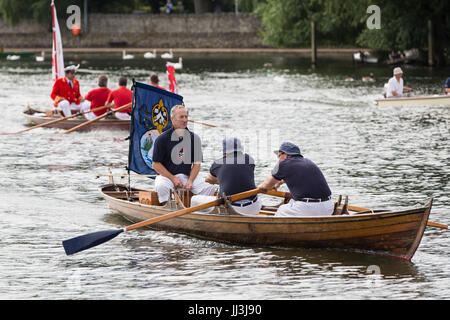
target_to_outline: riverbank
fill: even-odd
[[[302,54],[311,53],[311,48],[172,48],[174,53],[293,53],[293,54],[297,53]],[[167,52],[168,48],[137,48],[139,47],[131,48],[126,47],[116,48],[110,48],[106,47],[102,48],[89,48],[82,47],[78,48],[64,48],[64,52],[73,53],[121,53],[124,49],[128,52],[146,52],[156,50],[156,53],[160,53]],[[368,50],[370,49],[352,48],[318,48],[317,53],[342,54],[353,53],[362,50]],[[15,52],[19,53],[26,52],[51,52],[51,47],[45,48],[3,48],[3,52]]]

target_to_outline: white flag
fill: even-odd
[[[52,34],[53,38],[52,55],[52,78],[54,82],[59,78],[64,77],[64,64],[62,44],[61,36],[57,16],[56,9],[54,4],[54,0],[52,0],[51,6],[52,10]]]

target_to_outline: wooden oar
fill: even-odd
[[[68,130],[63,133],[66,134],[67,134],[77,130],[80,128],[84,127],[93,123],[104,118],[109,115],[115,112],[119,112],[131,106],[131,103],[130,103],[115,109],[114,109],[106,113],[91,120],[85,122]]]
[[[193,212],[222,204],[227,200],[232,202],[255,195],[263,191],[259,189],[254,189],[252,190],[221,198],[203,204],[173,212],[137,223],[128,226],[120,229],[101,231],[88,234],[69,239],[62,242],[64,248],[67,256],[90,248],[99,245],[112,239],[121,233],[126,231],[130,231],[173,218]]]
[[[30,130],[38,128],[47,126],[48,125],[56,123],[82,115],[83,115],[90,112],[99,111],[106,108],[106,106],[100,106],[102,107],[95,108],[91,110],[83,112],[78,112],[69,116],[57,119],[37,125],[31,127],[14,133],[1,133],[1,135],[10,135],[22,133]]]
[[[275,190],[270,190],[264,193],[274,196],[276,196],[285,198],[290,197],[290,193]],[[373,211],[371,209],[355,206],[348,205],[348,210],[356,212],[369,212]],[[436,223],[437,222],[428,221],[426,226],[440,228],[444,229],[448,229],[448,226],[444,224]]]
[[[194,123],[200,124],[205,126],[214,127],[225,128],[229,128],[229,126],[219,126],[203,122],[192,120],[189,119],[188,121]]]

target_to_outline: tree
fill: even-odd
[[[398,0],[377,0],[378,4],[381,10],[381,29],[365,29],[358,35],[357,43],[363,46],[367,46],[373,49],[386,52],[416,48],[421,52],[423,58],[428,52],[428,20],[432,21],[433,25],[432,34],[434,38],[434,55],[433,60],[436,65],[444,65],[446,62],[446,52],[450,46],[450,1],[428,0],[421,0],[413,2],[405,2]]]
[[[320,45],[332,45],[336,46],[351,45],[357,45],[370,48],[385,55],[394,50],[419,49],[423,57],[428,53],[428,21],[432,21],[433,25],[432,33],[434,46],[433,59],[437,65],[444,65],[447,59],[446,54],[450,46],[450,1],[432,0],[422,0],[405,2],[401,0],[365,0],[361,1],[345,0],[268,0],[259,4],[256,11],[262,18],[262,36],[265,43],[273,46],[282,47],[308,46],[310,41],[310,30],[311,20],[316,21],[317,31],[317,37]],[[381,13],[381,29],[367,29],[366,22],[369,16],[366,11],[369,6],[374,4],[378,5]]]
[[[363,26],[360,16],[357,15],[358,9],[363,9],[365,14],[364,1],[355,2],[346,0],[286,0],[282,1],[272,0],[267,0],[269,1],[260,3],[256,10],[257,14],[261,16],[263,25],[262,34],[265,43],[271,45],[282,47],[306,46],[310,43],[311,29],[311,21],[316,21],[317,35],[321,44],[336,45],[347,45],[352,43]]]

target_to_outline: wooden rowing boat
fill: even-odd
[[[450,106],[450,95],[432,95],[430,96],[415,96],[411,97],[389,98],[378,99],[374,101],[377,105],[382,107],[387,106]]]
[[[78,130],[83,131],[105,129],[129,130],[130,120],[122,120],[114,118],[107,118],[95,122],[88,126],[83,127]],[[26,118],[28,125],[37,125],[48,122],[62,117],[59,115],[52,115],[52,117],[48,117],[45,112],[30,108],[27,108],[23,113]],[[67,130],[86,122],[88,120],[82,116],[77,117],[50,124],[45,127],[51,128],[55,128]]]
[[[360,251],[411,260],[421,241],[428,219],[432,204],[432,199],[426,205],[416,208],[399,211],[377,210],[369,213],[357,214],[337,215],[322,217],[278,217],[272,216],[277,208],[264,206],[258,216],[245,216],[234,211],[232,207],[227,204],[215,207],[208,213],[196,212],[170,219],[151,225],[151,228],[173,231],[204,239],[240,245],[251,245],[300,248],[333,248]],[[133,188],[129,192],[127,186],[116,184],[112,183],[100,187],[100,191],[112,210],[117,211],[121,216],[134,223],[160,216],[189,206],[190,198],[174,193],[175,200],[169,200],[164,206],[147,203],[142,195],[149,194],[154,194],[154,192]]]

